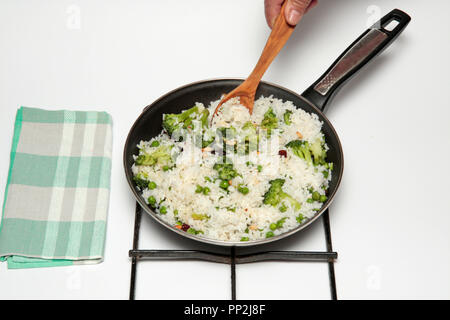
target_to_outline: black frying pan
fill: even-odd
[[[326,106],[343,84],[365,65],[390,45],[409,23],[411,18],[405,13],[396,9],[385,16],[371,28],[366,31],[352,44],[347,49],[319,79],[301,95],[282,87],[265,82],[261,82],[256,93],[256,97],[272,95],[277,98],[291,101],[298,107],[310,113],[315,113],[323,123],[322,130],[329,148],[327,155],[327,161],[333,162],[334,166],[328,192],[328,200],[316,214],[298,227],[280,235],[270,238],[245,242],[230,242],[199,237],[175,228],[163,220],[147,205],[133,181],[133,175],[131,168],[134,161],[133,156],[139,153],[137,146],[141,140],[149,140],[159,134],[162,129],[162,116],[166,113],[178,113],[197,102],[201,102],[208,106],[211,101],[218,100],[223,93],[230,92],[241,83],[243,79],[227,79],[207,80],[194,83],[176,89],[166,94],[145,108],[132,127],[125,144],[123,161],[127,181],[136,199],[146,212],[157,221],[172,231],[189,238],[206,243],[224,246],[250,246],[275,241],[295,233],[303,229],[319,218],[333,200],[340,183],[343,172],[343,152],[338,136],[330,122],[323,113]],[[390,31],[384,28],[394,21],[398,23],[396,27]]]

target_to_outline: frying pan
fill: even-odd
[[[144,109],[131,128],[124,147],[123,162],[127,181],[137,201],[150,216],[170,230],[182,236],[206,243],[223,246],[252,246],[279,240],[302,230],[319,218],[332,202],[342,179],[344,163],[342,147],[337,134],[331,123],[324,114],[324,110],[339,89],[357,72],[392,43],[408,24],[411,18],[405,13],[397,9],[394,9],[362,34],[358,39],[351,44],[320,78],[315,82],[301,95],[280,86],[265,82],[261,82],[256,93],[256,97],[272,95],[277,98],[284,100],[292,101],[294,105],[310,113],[315,113],[323,123],[322,129],[328,146],[327,161],[333,162],[334,166],[328,192],[328,199],[316,214],[294,229],[274,237],[246,242],[230,242],[205,238],[185,232],[174,227],[160,218],[146,203],[133,181],[133,174],[131,168],[134,162],[133,156],[139,153],[137,146],[141,140],[149,140],[158,135],[162,129],[162,118],[164,113],[179,113],[187,106],[192,106],[196,101],[208,105],[212,101],[218,100],[222,94],[229,92],[243,82],[243,79],[224,79],[206,80],[189,84],[171,91],[158,99]],[[397,25],[393,28],[386,29],[393,20]]]

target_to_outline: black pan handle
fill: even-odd
[[[412,18],[409,15],[398,9],[394,9],[362,34],[357,40],[350,45],[324,74],[301,95],[316,106],[323,112],[328,103],[342,86],[348,80],[358,71],[391,44],[395,40],[408,24]],[[397,25],[391,30],[385,29],[392,21],[396,21]]]

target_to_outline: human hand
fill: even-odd
[[[281,10],[281,7],[284,1],[288,1],[285,10],[284,14],[287,21],[290,25],[296,25],[307,11],[317,5],[317,0],[265,0],[265,11],[266,21],[271,29],[276,18],[279,14]]]

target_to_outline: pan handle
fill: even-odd
[[[305,91],[302,95],[304,97],[316,106],[323,112],[328,103],[342,86],[348,80],[358,71],[391,44],[395,40],[408,24],[412,18],[409,15],[398,9],[394,9],[362,34],[357,40],[350,45],[332,65],[318,80]],[[392,29],[388,27],[392,22],[398,24]]]

